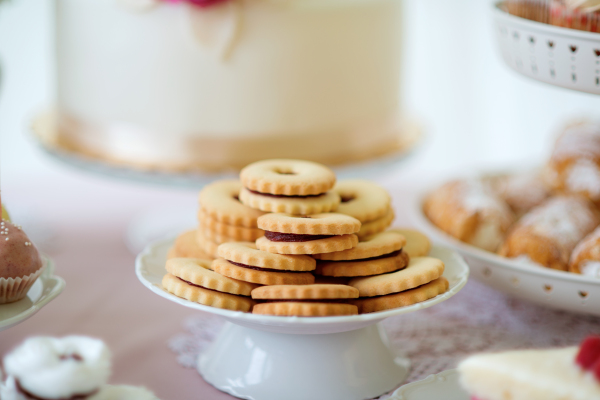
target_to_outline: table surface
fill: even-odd
[[[66,288],[62,294],[33,317],[17,326],[0,333],[0,354],[4,354],[28,336],[82,334],[98,337],[106,341],[113,353],[113,374],[110,382],[143,385],[154,391],[162,399],[192,400],[200,398],[206,400],[231,399],[202,380],[193,368],[187,368],[177,363],[177,355],[166,344],[177,335],[177,343],[194,340],[193,325],[207,316],[167,301],[148,290],[137,280],[134,271],[134,256],[125,245],[124,238],[131,219],[141,213],[156,213],[160,216],[173,210],[190,209],[190,225],[194,224],[197,190],[173,190],[109,180],[72,171],[65,171],[57,176],[34,177],[26,181],[3,184],[3,200],[15,215],[24,215],[29,221],[24,228],[37,224],[50,230],[54,237],[43,249],[56,262],[56,272],[67,281]],[[394,341],[409,348],[415,367],[409,380],[415,380],[426,374],[453,367],[458,357],[476,351],[489,349],[575,343],[592,330],[600,333],[600,319],[544,310],[509,298],[472,281],[462,292],[445,303],[419,313],[388,319],[385,325]],[[417,188],[423,177],[403,175],[384,180],[383,184],[391,191],[397,216],[395,226],[407,225],[411,219],[405,193]],[[495,328],[493,320],[504,320],[506,329]],[[497,308],[492,312],[480,304],[483,297],[487,300],[485,306]],[[215,330],[221,321],[215,321]]]

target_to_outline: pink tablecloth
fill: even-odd
[[[0,334],[0,353],[4,353],[27,336],[38,334],[63,335],[75,333],[97,336],[108,342],[114,355],[114,370],[112,382],[144,385],[153,390],[163,400],[232,399],[204,382],[194,370],[178,364],[177,359],[187,364],[200,349],[188,346],[204,330],[214,331],[219,324],[219,320],[202,318],[201,314],[169,302],[149,291],[139,283],[134,274],[134,258],[123,242],[124,234],[133,215],[144,210],[160,214],[176,208],[194,209],[196,200],[195,191],[176,191],[109,181],[72,172],[66,172],[58,176],[21,183],[3,184],[3,199],[9,207],[13,204],[15,209],[27,210],[43,224],[53,229],[57,239],[48,254],[56,261],[57,273],[67,281],[65,292],[29,320]],[[576,343],[589,332],[600,332],[600,319],[550,311],[512,299],[472,281],[459,295],[443,304],[424,311],[390,319],[385,322],[393,342],[405,348],[413,360],[415,367],[409,379],[413,380],[454,366],[457,360],[466,354],[487,349],[554,345]],[[404,225],[408,220],[409,211],[405,193],[418,184],[404,179],[402,185],[389,183],[398,217],[395,225]],[[181,354],[176,354],[168,348],[169,339],[173,348]]]

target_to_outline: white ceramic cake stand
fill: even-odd
[[[198,370],[205,380],[217,388],[239,398],[259,400],[361,400],[373,398],[392,390],[404,381],[409,369],[409,360],[401,355],[401,349],[393,351],[383,329],[378,323],[389,317],[420,310],[445,301],[457,293],[466,284],[469,273],[468,266],[456,252],[440,247],[434,247],[429,255],[442,259],[447,267],[443,275],[451,282],[448,292],[427,301],[415,305],[382,312],[353,316],[335,317],[286,317],[264,316],[215,308],[184,300],[163,290],[161,284],[165,271],[166,253],[174,240],[170,239],[156,242],[147,247],[136,259],[136,273],[140,281],[153,292],[178,304],[225,317],[228,322],[210,348],[201,355],[198,361]]]
[[[0,331],[10,328],[24,321],[32,316],[62,292],[65,286],[65,281],[60,277],[54,275],[54,264],[49,258],[43,257],[45,265],[45,269],[29,290],[26,297],[14,303],[4,304],[0,305]]]

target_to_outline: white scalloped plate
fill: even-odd
[[[600,316],[600,279],[572,273],[545,268],[505,258],[460,241],[441,230],[430,221],[425,215],[422,208],[423,200],[430,189],[421,193],[415,193],[413,201],[413,217],[415,225],[426,233],[436,242],[452,248],[464,256],[472,272],[474,278],[494,288],[516,297],[525,299],[552,308],[586,314]]]
[[[396,390],[388,400],[469,400],[469,396],[460,386],[458,381],[459,375],[455,369],[441,372],[440,374],[431,375],[423,380],[411,383],[403,386]]]
[[[32,316],[62,292],[65,286],[65,281],[60,277],[54,275],[54,264],[49,258],[43,257],[45,264],[45,269],[29,290],[26,297],[19,301],[12,303],[0,305],[0,331],[7,329],[20,323]]]
[[[319,334],[343,332],[362,328],[376,323],[390,317],[423,309],[445,301],[460,291],[467,281],[469,274],[468,266],[460,256],[451,250],[441,247],[433,247],[429,255],[438,258],[444,261],[446,268],[443,275],[449,280],[450,286],[447,292],[427,301],[406,307],[374,313],[351,316],[308,318],[304,317],[288,317],[266,316],[227,310],[203,305],[180,298],[163,290],[161,283],[165,270],[166,255],[174,239],[159,240],[148,246],[136,259],[136,273],[139,279],[144,285],[155,293],[167,299],[184,306],[219,315],[236,324],[251,328],[282,333],[305,334]]]

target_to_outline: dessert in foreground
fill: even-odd
[[[15,302],[24,298],[35,281],[41,274],[43,270],[43,263],[38,251],[21,228],[5,220],[0,220],[0,304]]]
[[[545,350],[525,350],[473,355],[461,362],[458,367],[461,384],[475,400],[600,400],[600,336],[593,336],[586,339],[579,348],[573,347]]]
[[[111,370],[110,352],[104,343],[98,339],[82,336],[67,336],[62,338],[44,337],[30,337],[3,358],[3,377],[0,373],[0,399],[5,400],[77,399],[86,400],[159,400],[153,393],[144,388],[125,385],[107,385]]]

